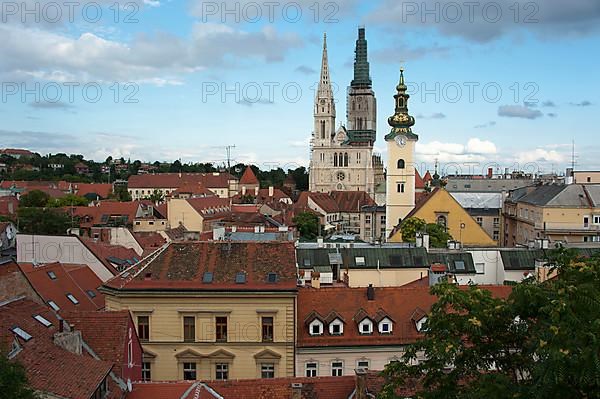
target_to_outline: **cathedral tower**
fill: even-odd
[[[400,80],[396,88],[397,92],[394,96],[395,102],[395,114],[388,118],[388,123],[391,127],[390,133],[385,136],[388,152],[386,183],[386,233],[388,237],[392,230],[414,209],[415,203],[415,146],[419,136],[414,134],[411,129],[415,122],[415,118],[408,113],[408,101],[410,96],[407,92],[407,87],[404,80],[403,69],[400,69]]]
[[[335,103],[330,79],[328,62],[326,33],[324,34],[323,45],[323,49],[320,78],[317,93],[315,98],[314,121],[313,144],[316,147],[330,146],[335,130],[335,120],[336,116]]]

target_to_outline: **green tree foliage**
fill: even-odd
[[[35,393],[34,390],[29,387],[26,372],[23,366],[16,362],[8,360],[3,351],[0,351],[0,398],[13,399],[34,399],[38,397]]]
[[[147,197],[149,200],[156,203],[156,202],[160,202],[164,200],[164,196],[161,190],[155,189],[150,196]]]
[[[452,240],[452,236],[448,233],[444,227],[434,223],[428,223],[424,220],[416,217],[412,217],[404,220],[401,225],[400,229],[402,236],[402,240],[405,242],[416,242],[416,232],[424,232],[428,234],[430,238],[430,246],[436,248],[446,248],[448,240]]]
[[[413,397],[427,399],[473,399],[530,398],[535,399],[600,398],[600,276],[600,258],[578,258],[571,252],[560,249],[553,255],[551,263],[556,266],[559,278],[541,282],[529,279],[514,286],[508,300],[493,298],[486,290],[473,286],[466,289],[447,283],[436,285],[431,290],[439,299],[432,308],[425,326],[425,337],[408,347],[401,361],[389,363],[384,372],[387,382],[379,398],[397,398],[397,388],[419,381],[419,392]]]
[[[309,186],[309,175],[307,169],[304,167],[300,167],[293,170],[289,170],[288,172],[293,178],[296,185],[296,189],[300,191],[304,191],[308,190]]]
[[[314,213],[308,212],[302,212],[294,217],[293,221],[296,225],[301,237],[309,240],[313,239],[317,237],[319,232],[319,221],[318,217]]]
[[[23,233],[35,234],[58,235],[66,234],[67,230],[71,227],[77,227],[72,225],[71,219],[66,213],[59,209],[53,208],[19,207],[17,213],[17,223],[19,231]]]
[[[132,201],[132,198],[129,192],[126,187],[122,186],[116,186],[115,184],[114,191],[112,197],[116,198],[119,201],[123,202],[127,202]]]
[[[45,207],[49,200],[50,200],[50,196],[46,193],[40,190],[33,190],[28,193],[21,196],[20,199],[20,206],[25,207]]]
[[[59,207],[74,206],[84,206],[88,205],[90,201],[86,198],[71,194],[65,196],[60,198],[52,198],[48,201],[46,206],[51,207],[55,207],[55,208]]]

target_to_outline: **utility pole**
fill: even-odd
[[[226,150],[227,162],[227,170],[230,174],[231,172],[231,150],[237,147],[234,145],[229,145],[225,146],[215,146],[210,148],[215,148],[224,149]]]

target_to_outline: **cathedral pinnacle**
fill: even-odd
[[[384,137],[388,140],[394,139],[397,135],[402,135],[413,138],[417,138],[416,134],[412,133],[411,127],[415,124],[415,120],[413,116],[409,115],[408,110],[408,101],[410,96],[407,92],[407,87],[404,78],[404,68],[400,68],[400,77],[398,85],[396,87],[397,92],[394,96],[395,102],[395,114],[388,118],[388,123],[392,128],[390,133]]]

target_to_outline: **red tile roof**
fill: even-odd
[[[295,291],[297,280],[294,243],[288,242],[245,242],[241,243],[215,242],[171,242],[155,259],[142,263],[134,270],[128,270],[126,274],[119,275],[105,283],[104,287],[129,290],[159,289],[165,290],[242,291],[254,290],[273,291]],[[204,272],[210,272],[214,275],[212,283],[203,283]],[[269,273],[276,273],[276,282],[269,282],[267,278]],[[245,283],[236,283],[237,274],[245,276]]]
[[[411,317],[417,308],[428,312],[437,299],[429,293],[429,287],[414,288],[396,287],[374,288],[375,300],[369,301],[367,297],[367,288],[332,287],[333,288],[302,288],[298,290],[297,347],[304,347],[382,345],[403,345],[411,343],[419,339],[421,335],[416,329]],[[343,335],[329,335],[327,325],[322,336],[313,336],[309,334],[308,325],[317,314],[323,320],[332,312],[336,312],[345,322]],[[375,323],[373,334],[359,334],[358,325],[366,316],[374,320],[378,317],[378,313],[387,315],[394,322],[391,334],[380,334]],[[494,296],[505,297],[509,295],[511,288],[506,286],[481,286],[491,291]]]
[[[125,350],[128,338],[128,331],[130,324],[130,313],[126,310],[120,311],[66,311],[61,316],[70,323],[77,330],[81,331],[83,339],[102,360],[109,361],[114,364],[113,371],[119,378],[122,374],[122,367],[128,361],[125,357]]]
[[[206,187],[210,189],[217,188],[229,188],[229,180],[236,180],[235,177],[227,173],[164,173],[162,174],[151,174],[133,175],[129,177],[128,184],[128,189],[149,188],[160,188],[175,189],[189,183],[200,182]]]
[[[16,149],[6,148],[0,150],[0,154],[13,155],[27,156],[31,156],[35,154],[34,153],[28,150],[24,149]]]
[[[126,224],[131,224],[135,218],[144,202],[140,201],[123,202],[113,201],[102,201],[94,206],[79,206],[66,208],[75,216],[79,217],[81,222],[81,227],[86,227],[106,225],[108,222],[107,218],[121,217],[122,216],[126,218],[125,221]]]
[[[210,190],[200,181],[186,181],[179,187],[175,190],[171,192],[171,195],[176,197],[177,196],[184,194],[195,196],[204,196],[211,197],[216,195]]]
[[[132,233],[134,237],[140,246],[146,251],[153,251],[159,248],[166,243],[165,239],[162,235],[158,233],[148,232],[139,232],[135,233]]]
[[[426,183],[432,181],[433,179],[428,169],[425,175],[424,174],[423,181]]]
[[[230,211],[230,200],[227,198],[211,197],[191,198],[186,200],[192,207],[195,210],[203,216],[218,214],[228,212]]]
[[[90,193],[95,194],[99,196],[103,199],[108,198],[112,193],[113,189],[112,184],[92,183],[93,184],[83,183],[73,183],[72,186],[73,193],[79,196],[83,196]]]
[[[12,196],[7,196],[3,197],[0,197],[0,215],[8,216],[11,215],[15,215],[19,206],[19,201],[16,197]]]
[[[284,378],[249,380],[214,381],[205,383],[225,399],[292,399],[292,383],[302,384],[301,399],[348,399],[355,388],[355,376],[345,376],[341,377],[291,378]],[[132,392],[128,395],[128,399],[179,399],[183,394],[194,382],[182,381],[180,382],[165,382],[135,383]],[[201,389],[199,399],[215,399],[206,391]],[[192,390],[186,399],[193,399],[196,390]]]
[[[96,289],[102,285],[102,282],[88,266],[82,265],[54,263],[35,266],[31,263],[21,263],[17,264],[31,285],[38,294],[45,302],[52,301],[58,305],[60,314],[65,310],[73,310],[77,309],[86,310],[98,310],[104,308],[104,295]],[[79,303],[75,304],[68,299],[66,295],[70,293],[77,299]],[[57,279],[50,279],[49,272],[53,272]],[[91,298],[87,291],[94,292],[95,297]]]
[[[250,166],[247,166],[239,182],[241,186],[242,185],[259,185],[259,181],[254,172]]]
[[[334,191],[330,193],[330,194],[338,206],[339,212],[346,212],[355,213],[360,212],[361,206],[375,206],[377,205],[373,199],[371,198],[369,194],[363,191]]]
[[[108,258],[111,257],[115,257],[124,260],[134,260],[134,258],[140,259],[140,257],[133,249],[124,247],[119,245],[114,245],[104,242],[96,241],[90,238],[80,237],[81,242],[115,275],[119,273],[115,266]]]
[[[54,334],[58,332],[58,320],[53,313],[43,306],[26,299],[21,299],[0,306],[0,342],[6,343],[12,341],[16,337],[11,330],[14,326],[19,326],[33,337],[27,341],[18,339],[22,349],[13,359],[23,365],[26,371],[29,382],[35,390],[51,393],[60,397],[78,399],[91,397],[102,381],[106,378],[112,367],[112,363],[96,360],[88,356],[78,355],[56,346],[53,341]],[[52,323],[51,327],[46,327],[32,317],[39,314]]]
[[[416,168],[415,170],[415,188],[418,189],[424,189],[425,187],[425,183],[418,170]]]

